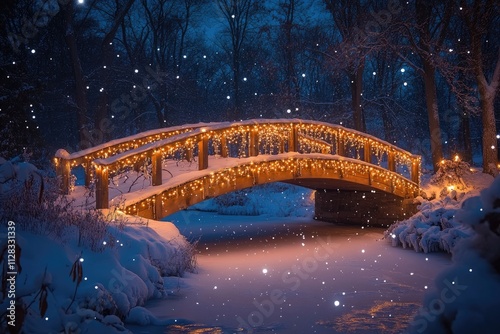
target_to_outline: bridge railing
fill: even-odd
[[[269,120],[261,119],[231,123],[219,123],[200,127],[156,141],[107,157],[95,159],[93,163],[96,183],[96,208],[105,208],[109,207],[108,190],[109,177],[118,174],[125,169],[138,164],[151,164],[151,181],[153,186],[162,185],[162,166],[164,158],[170,158],[180,154],[190,161],[197,157],[199,170],[208,168],[208,154],[223,157],[249,157],[261,154],[275,154],[289,152],[334,154],[359,160],[382,167],[394,173],[407,174],[406,178],[419,188],[420,156],[416,156],[389,143],[367,134],[340,126],[327,123],[295,119]]]
[[[164,139],[202,127],[208,126],[219,123],[199,123],[151,130],[143,132],[130,136],[114,140],[86,149],[69,154],[65,149],[59,149],[56,153],[54,159],[57,173],[60,178],[62,183],[61,188],[64,193],[68,193],[70,183],[71,169],[79,166],[83,166],[85,173],[85,186],[88,187],[93,177],[93,167],[92,162],[97,159],[107,158],[126,151],[138,148],[146,144]]]

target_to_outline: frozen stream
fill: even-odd
[[[169,217],[190,240],[199,239],[198,273],[182,278],[169,278],[165,281],[173,293],[168,299],[151,301],[145,306],[158,318],[179,318],[191,320],[194,324],[165,327],[132,327],[133,333],[232,333],[236,332],[277,333],[401,333],[420,304],[427,287],[432,288],[434,276],[451,262],[449,256],[442,254],[424,254],[392,247],[382,238],[383,229],[335,225],[302,218],[283,218],[227,216],[193,211],[184,211]]]

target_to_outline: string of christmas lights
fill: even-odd
[[[64,164],[66,171],[61,174],[70,175],[67,170],[79,164],[83,164],[87,171],[87,175],[102,179],[97,184],[97,191],[105,197],[110,177],[138,168],[137,166],[153,165],[152,178],[158,181],[153,185],[161,184],[161,174],[156,175],[154,170],[161,173],[161,163],[166,159],[186,159],[190,161],[193,155],[198,156],[200,169],[207,168],[208,154],[230,157],[244,158],[251,155],[271,155],[289,151],[308,153],[334,154],[363,161],[381,167],[383,161],[387,161],[388,172],[398,174],[418,188],[421,162],[420,158],[393,145],[366,134],[337,125],[299,120],[252,120],[232,124],[219,122],[217,126],[193,128],[177,128],[173,131],[163,131],[156,134],[114,144],[106,149],[94,150],[89,154],[75,159],[60,153],[56,158],[56,164]],[[342,173],[356,173],[355,167],[348,170],[340,169]],[[154,146],[144,146],[156,142]],[[102,202],[100,206],[108,206]],[[160,166],[155,168],[155,164]],[[97,161],[96,156],[100,157]]]
[[[212,172],[200,178],[180,184],[141,201],[121,208],[127,214],[146,216],[157,218],[202,201],[208,198],[217,196],[231,191],[243,189],[254,185],[280,181],[299,179],[316,178],[320,177],[326,179],[343,180],[358,183],[403,197],[412,197],[418,193],[419,187],[409,180],[403,178],[398,175],[383,168],[360,163],[352,160],[341,160],[335,159],[331,160],[326,158],[290,158],[281,160],[253,162]],[[156,201],[161,201],[161,212],[156,212]]]

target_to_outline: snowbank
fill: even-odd
[[[436,277],[434,289],[426,295],[423,306],[409,328],[409,333],[496,333],[500,327],[500,318],[497,313],[500,308],[500,178],[497,177],[490,187],[481,191],[479,196],[472,197],[464,201],[461,209],[456,212],[455,220],[468,226],[475,232],[473,236],[459,241],[453,249],[453,265]]]
[[[2,286],[0,305],[3,313],[11,303],[15,303],[16,327],[26,333],[76,332],[101,333],[127,332],[124,321],[135,323],[162,323],[139,308],[149,299],[167,297],[163,277],[172,275],[179,276],[194,268],[194,250],[173,224],[166,222],[154,222],[126,216],[117,212],[103,211],[85,212],[75,211],[62,199],[53,197],[54,191],[42,172],[29,164],[14,164],[4,161],[0,166],[0,175],[3,179],[0,200],[0,252],[0,266],[3,277],[15,277],[9,287]],[[5,333],[10,329],[4,314],[0,323],[0,332]],[[12,268],[7,255],[13,248],[17,261]],[[31,175],[37,175],[36,183]],[[15,292],[9,288],[15,285]]]
[[[481,190],[490,185],[494,178],[489,175],[475,171],[466,164],[460,161],[443,161],[441,170],[430,179],[429,183],[424,186],[423,191],[432,199],[417,198],[419,212],[408,219],[391,225],[385,233],[385,237],[389,239],[393,246],[401,246],[405,248],[412,248],[418,252],[422,251],[426,253],[430,252],[443,251],[450,253],[459,240],[472,237],[475,233],[471,226],[457,220],[456,214],[466,200],[478,195]]]

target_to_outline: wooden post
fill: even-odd
[[[191,147],[187,148],[186,147],[185,154],[185,158],[187,162],[191,162],[193,157],[193,151]]]
[[[90,158],[88,157],[86,158],[85,167],[85,187],[88,188],[89,188],[92,177],[92,162]]]
[[[157,194],[154,198],[155,199],[154,210],[154,219],[157,220],[163,218],[163,213],[162,196],[161,194]]]
[[[370,163],[371,163],[371,145],[369,141],[367,140],[364,144],[364,161]]]
[[[220,140],[220,146],[221,144],[220,150],[221,156],[222,158],[226,158],[228,157],[228,153],[227,140],[225,136],[226,135],[223,135]]]
[[[413,158],[412,160],[412,164],[411,177],[412,181],[417,184],[418,187],[420,182],[420,177],[419,173],[420,167],[419,161],[417,158]]]
[[[208,139],[206,136],[202,135],[201,139],[198,143],[198,152],[199,170],[207,169],[208,167]]]
[[[56,158],[58,162],[57,163],[57,167],[56,169],[57,175],[61,180],[60,189],[63,194],[69,194],[70,174],[71,176],[70,161],[62,158]]]
[[[96,171],[96,209],[105,209],[109,208],[109,193],[108,184],[109,180],[108,175],[108,171],[107,167],[103,166],[97,166]]]
[[[249,146],[248,148],[249,156],[257,156],[259,152],[258,141],[258,134],[257,129],[252,129],[250,132]]]
[[[288,152],[297,152],[299,147],[298,138],[298,132],[296,126],[295,127],[292,123],[292,127],[290,133],[288,147]]]
[[[152,184],[153,186],[157,186],[162,184],[162,154],[160,150],[153,152],[152,159]]]
[[[345,144],[343,138],[341,138],[337,137],[336,140],[337,147],[336,150],[337,155],[341,156],[345,156]]]
[[[388,152],[388,170],[394,172],[396,171],[395,156],[394,152],[393,151],[389,151],[391,152]]]

